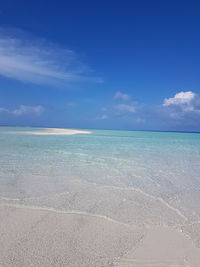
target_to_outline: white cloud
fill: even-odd
[[[43,113],[44,109],[44,107],[40,105],[36,106],[30,106],[20,105],[20,107],[19,108],[12,111],[11,113],[17,116],[20,116],[26,114],[30,114],[41,115]]]
[[[132,99],[130,98],[132,97],[127,94],[123,93],[119,91],[117,91],[114,96],[114,100],[115,99],[126,101]]]
[[[54,86],[67,86],[70,82],[87,81],[92,81],[99,82],[101,79],[89,76],[90,71],[88,67],[80,61],[75,53],[71,50],[60,48],[48,43],[43,40],[33,40],[28,42],[27,40],[21,39],[14,37],[3,37],[0,31],[0,75],[6,77],[29,83],[38,84],[42,84]]]
[[[131,105],[130,103],[130,105],[126,104],[118,104],[120,105],[116,105],[115,108],[116,109],[121,113],[127,112],[134,113],[136,112],[136,108],[135,105]]]
[[[44,112],[44,107],[40,105],[34,106],[32,106],[20,105],[19,108],[12,110],[7,109],[2,107],[0,107],[0,112],[5,112],[15,116],[20,116],[30,114],[39,116],[40,115]]]
[[[195,98],[196,94],[191,91],[186,91],[188,92],[180,92],[176,94],[175,95],[174,97],[170,98],[168,98],[164,99],[164,103],[163,104],[164,106],[177,105],[184,104],[188,104]]]
[[[113,108],[119,112],[116,114],[129,113],[135,113],[136,111],[136,101],[135,103],[128,100],[131,100],[131,96],[127,94],[123,93],[119,91],[117,91],[114,96],[114,99],[124,101],[128,101],[128,103],[127,104],[121,103],[117,105],[113,106],[115,107]]]
[[[199,112],[200,110],[200,96],[197,94],[191,91],[188,91],[184,92],[180,92],[174,95],[174,97],[164,99],[163,106],[166,107],[170,107],[175,109],[186,113],[189,112]]]

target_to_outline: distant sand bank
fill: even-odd
[[[38,135],[66,135],[83,134],[90,134],[93,132],[82,130],[67,129],[53,128],[44,128],[44,129],[37,131],[18,131],[14,133],[18,133],[23,134]]]

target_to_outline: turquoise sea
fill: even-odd
[[[199,267],[200,258],[200,134],[194,133],[131,131],[90,130],[92,134],[60,135],[34,135],[29,133],[36,131],[45,131],[39,128],[0,127],[0,245],[1,251],[0,266],[69,266],[74,267],[85,266],[116,266],[120,267],[131,266],[161,266],[165,267],[174,266],[184,266]]]
[[[4,127],[0,127],[0,196],[3,198],[17,199],[24,202],[27,199],[50,196],[68,191],[76,195],[76,197],[81,197],[81,189],[75,188],[75,184],[80,187],[86,185],[91,188],[106,188],[135,189],[140,191],[144,194],[161,199],[171,206],[175,208],[189,220],[200,220],[200,134],[196,133],[129,131],[91,130],[92,134],[65,135],[61,136],[29,135],[23,134],[23,131],[36,131],[40,128]],[[45,201],[45,205],[51,205],[49,199]],[[97,201],[93,195],[93,201],[99,203],[97,198]],[[62,208],[66,208],[62,202]],[[72,206],[73,209],[78,207]],[[84,203],[81,209],[84,208]]]

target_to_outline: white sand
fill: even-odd
[[[58,178],[55,184],[46,183],[44,188],[40,182],[41,176],[30,185],[30,197],[18,198],[0,197],[0,266],[6,267],[17,266],[36,266],[41,267],[45,266],[90,267],[177,267],[200,267],[200,248],[193,242],[198,236],[199,229],[197,224],[189,224],[182,215],[166,203],[139,190],[129,190],[125,188],[104,186],[98,186],[87,182],[69,181],[64,185]],[[191,232],[190,238],[184,233]],[[181,229],[186,230],[182,233]]]
[[[13,133],[23,134],[38,135],[66,135],[83,134],[90,134],[93,132],[82,130],[67,129],[53,128],[44,128],[43,130],[37,131],[18,131]]]
[[[0,226],[0,267],[22,267],[35,266],[42,267],[49,266],[85,267],[92,267],[113,266],[113,263],[119,256],[124,254],[138,243],[142,236],[141,231],[136,227],[119,224],[101,217],[73,213],[69,214],[51,210],[37,209],[26,207],[20,208],[9,206],[0,206],[0,213],[1,217]]]
[[[172,227],[160,226],[151,226],[145,230],[135,226],[116,222],[104,216],[99,216],[77,212],[65,212],[60,210],[18,205],[6,204],[8,205],[0,204],[0,214],[1,218],[0,225],[0,266],[4,267],[49,266],[88,267],[115,267],[199,267],[200,259],[200,249],[195,246],[191,239]]]
[[[151,227],[147,232],[147,234],[144,239],[141,243],[136,249],[134,247],[128,254],[121,258],[118,267],[131,267],[135,266],[140,267],[187,267],[200,267],[200,249],[196,247],[190,239],[182,233],[170,227],[157,226],[155,227]]]

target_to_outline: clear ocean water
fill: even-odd
[[[6,198],[17,199],[21,199],[41,196],[64,191],[65,183],[69,181],[74,181],[99,186],[138,189],[147,194],[161,198],[177,207],[189,218],[196,220],[200,218],[200,134],[194,133],[130,131],[92,130],[92,134],[88,135],[84,134],[63,136],[46,136],[28,135],[21,133],[16,133],[17,131],[40,130],[36,128],[0,127],[0,196]]]

